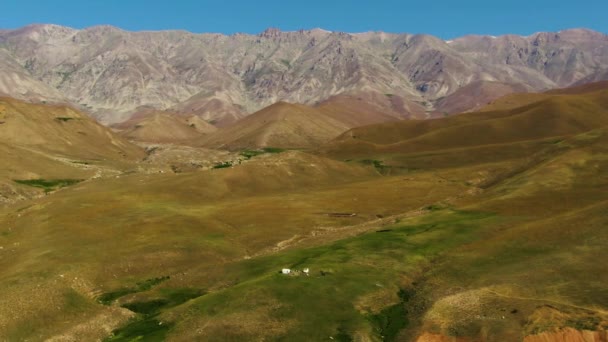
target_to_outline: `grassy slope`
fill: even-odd
[[[8,213],[2,220],[2,227],[11,227],[1,236],[4,256],[0,261],[1,267],[3,334],[15,339],[25,338],[35,332],[50,335],[64,331],[66,325],[51,318],[54,314],[66,321],[82,324],[81,319],[92,319],[90,315],[108,315],[104,308],[94,304],[93,297],[149,278],[170,275],[171,279],[164,286],[207,288],[221,287],[231,280],[225,276],[222,264],[261,252],[295,236],[307,236],[316,230],[320,235],[329,229],[376,219],[376,215],[387,216],[422,207],[466,190],[464,179],[448,185],[432,174],[420,174],[409,180],[380,177],[372,168],[331,161],[297,152],[287,152],[282,154],[260,156],[238,167],[192,174],[157,176],[136,175],[79,184],[71,189],[31,203],[24,203],[21,211]],[[79,283],[77,292],[92,309],[84,314],[70,311],[61,294],[75,286],[74,282]],[[356,212],[355,218],[330,217],[326,212]],[[37,295],[37,285],[44,286],[44,297]],[[29,295],[37,298],[33,302],[21,300]]]
[[[251,162],[232,168],[180,175],[130,176],[80,184],[52,196],[1,212],[0,251],[0,335],[13,339],[40,339],[60,334],[96,338],[108,336],[111,329],[123,324],[114,341],[145,335],[174,340],[233,340],[254,339],[303,340],[367,338],[408,340],[423,334],[492,340],[519,340],[525,335],[567,326],[583,329],[607,328],[608,282],[601,261],[608,236],[605,212],[608,168],[607,133],[602,128],[585,132],[588,122],[602,123],[601,101],[582,99],[581,107],[596,111],[580,118],[584,125],[560,121],[553,136],[544,127],[527,133],[512,132],[508,125],[523,125],[518,112],[487,119],[501,122],[489,144],[483,134],[481,147],[467,141],[458,153],[452,149],[373,151],[358,158],[385,158],[406,167],[415,160],[419,170],[405,173],[405,169],[381,177],[373,167],[333,161],[298,152],[255,157]],[[94,302],[101,294],[130,289],[110,307]],[[282,267],[311,268],[311,275],[290,277],[277,274]],[[327,213],[358,213],[350,218],[328,216]],[[127,323],[131,313],[119,305],[141,312]],[[452,138],[449,117],[445,135]],[[171,277],[157,284],[152,279],[166,276]],[[547,115],[538,105],[532,113]],[[568,110],[577,107],[567,98]]]

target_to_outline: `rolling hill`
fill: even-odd
[[[120,135],[130,140],[152,143],[184,143],[198,139],[204,135],[209,134],[217,130],[217,128],[196,116],[185,117],[173,112],[163,112],[151,109],[143,111],[139,111],[130,119],[122,123],[113,125],[113,128],[119,130]]]
[[[522,93],[532,90],[523,84],[507,84],[498,82],[478,81],[469,84],[459,89],[455,92],[437,101],[435,110],[442,114],[454,114],[466,112],[475,111],[485,106],[489,103],[506,95],[514,93]]]
[[[421,119],[426,118],[425,107],[419,103],[413,102],[396,95],[388,93],[384,94],[369,92],[361,92],[361,93],[349,95],[336,95],[316,105],[315,108],[322,112],[328,116],[345,123],[350,127],[355,127],[404,119]]]
[[[86,179],[103,175],[119,173],[123,170],[133,167],[133,162],[144,157],[144,151],[115,134],[109,129],[101,125],[85,114],[65,105],[53,105],[33,104],[9,98],[0,98],[0,160],[0,200],[10,202],[16,199],[30,197],[40,192],[26,185],[16,184],[13,180],[48,180],[53,184],[53,180]],[[54,186],[38,186],[51,190]]]
[[[497,149],[502,145],[512,145],[521,146],[520,143],[574,135],[608,125],[608,88],[602,87],[598,90],[593,86],[590,91],[584,93],[555,95],[543,94],[533,94],[511,95],[499,100],[492,106],[502,108],[524,104],[523,106],[510,109],[484,111],[464,114],[443,119],[420,121],[404,121],[359,127],[346,132],[322,148],[324,153],[345,158],[363,157],[367,155],[413,154],[452,149],[456,152],[460,149],[475,148],[489,148],[493,146]]]
[[[201,140],[202,146],[226,149],[240,149],[266,147],[289,148],[310,148],[326,142],[348,129],[348,125],[333,118],[314,108],[303,105],[279,102],[219,130],[215,133]]]
[[[32,104],[8,98],[1,98],[0,103],[0,113],[1,129],[0,141],[7,144],[30,147],[45,151],[83,158],[127,159],[139,157],[143,154],[140,149],[115,135],[108,129],[81,112],[68,106],[62,105],[54,105]]]
[[[104,175],[43,196],[0,207],[0,337],[9,340],[159,340],[420,341],[603,341],[608,329],[608,278],[603,261],[608,237],[608,91],[602,84],[550,94],[509,96],[511,103],[524,105],[428,120],[391,121],[352,129],[316,149],[305,151],[253,150],[230,153],[240,161],[179,173],[160,172],[143,161],[128,172]],[[210,135],[208,141],[234,150],[282,144],[314,146],[349,127],[317,108],[280,102]],[[69,122],[99,139],[96,152],[112,156],[118,143],[133,146],[97,124],[64,119],[81,115],[65,107],[32,106],[31,110],[52,134],[41,143],[21,146],[15,133],[0,145],[16,162],[22,150],[36,147],[53,157],[71,145],[54,135],[72,137]],[[26,122],[31,105],[9,100],[4,121]],[[139,155],[136,147],[125,149],[124,163]],[[95,127],[117,142],[95,136]],[[36,161],[27,154],[22,163]]]

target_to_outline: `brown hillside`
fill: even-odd
[[[491,111],[512,109],[548,99],[556,95],[572,95],[589,93],[608,89],[608,81],[590,83],[564,88],[554,89],[541,93],[516,93],[507,95],[494,101],[488,105],[480,109],[480,111]]]
[[[411,101],[399,96],[391,94],[383,94],[372,92],[365,93],[336,95],[318,104],[316,108],[332,118],[345,123],[351,127],[355,127],[410,118],[420,119],[426,118],[425,109],[421,104]]]
[[[237,121],[246,115],[243,108],[226,100],[214,97],[209,98],[208,94],[198,94],[171,108],[183,115],[192,115],[200,117],[212,123],[218,127],[223,127],[231,124]]]
[[[43,151],[81,158],[128,159],[138,158],[143,155],[143,151],[115,134],[86,115],[70,107],[63,105],[48,105],[32,104],[8,98],[0,98],[0,142],[10,145],[15,145],[32,148]]]
[[[437,101],[436,110],[441,113],[453,114],[474,111],[503,96],[514,93],[522,93],[530,90],[527,86],[519,84],[510,84],[497,82],[483,81],[478,81],[470,84],[459,89],[455,92],[444,98]]]
[[[348,125],[330,117],[316,109],[303,105],[279,102],[253,114],[227,127],[221,129],[202,140],[202,146],[229,149],[255,148],[262,147],[298,148],[307,148],[317,146],[337,136],[348,129]]]
[[[203,120],[195,116],[189,118],[167,112],[158,111],[154,111],[144,114],[135,115],[132,119],[114,126],[117,129],[121,130],[120,135],[130,140],[145,142],[162,143],[174,143],[191,141],[200,138],[202,135],[214,132],[217,128]]]
[[[547,94],[578,94],[591,92],[604,90],[608,88],[608,80],[606,81],[602,81],[577,85],[572,87],[556,89],[550,90],[545,93]]]
[[[372,153],[412,153],[416,152],[509,143],[577,134],[596,128],[608,125],[608,89],[577,95],[559,95],[547,97],[543,100],[514,109],[472,113],[441,119],[422,121],[407,121],[368,126],[352,129],[325,146],[323,152],[344,156],[366,155]],[[524,104],[530,95],[522,94]],[[514,103],[519,100],[513,95]]]
[[[38,196],[43,190],[25,185],[17,184],[14,180],[59,179],[74,179],[79,180],[117,174],[132,167],[134,161],[143,158],[144,154],[143,150],[122,138],[84,114],[70,107],[59,105],[36,105],[9,98],[0,98],[0,204]]]

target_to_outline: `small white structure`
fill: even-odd
[[[303,271],[303,273],[307,275],[308,277],[309,273],[309,268],[304,268]]]
[[[281,273],[284,274],[290,274],[291,272],[291,270],[287,268],[283,268],[285,269],[282,269]]]

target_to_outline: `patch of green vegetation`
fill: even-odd
[[[139,291],[138,292],[146,291],[159,284],[165,281],[170,279],[170,276],[163,276],[161,277],[153,278],[145,280],[146,281],[136,283],[137,287]]]
[[[425,217],[408,220],[398,225],[388,226],[389,230],[380,234],[373,232],[335,242],[324,246],[290,251],[244,261],[231,265],[227,270],[227,275],[238,280],[237,284],[225,290],[211,293],[194,301],[189,309],[210,317],[220,317],[227,314],[246,311],[252,307],[261,308],[261,303],[278,301],[281,305],[259,319],[288,319],[297,322],[283,339],[293,341],[319,340],[336,335],[336,329],[340,329],[342,337],[347,338],[347,332],[374,329],[389,340],[397,335],[404,328],[408,318],[404,303],[409,300],[408,283],[402,283],[402,275],[415,274],[446,251],[478,238],[477,230],[495,220],[493,214],[450,210],[443,210]],[[362,313],[352,305],[357,299],[376,292],[383,287],[405,288],[400,294],[402,302],[384,309],[377,315],[371,317]],[[278,273],[283,268],[298,270],[310,268],[309,276],[297,273],[287,276]]]
[[[575,136],[574,138],[578,141],[591,141],[595,140],[599,138],[604,134],[603,130],[599,129],[601,130],[594,130],[584,133]]]
[[[131,302],[121,306],[139,314],[139,316],[132,320],[126,325],[114,331],[105,341],[133,341],[137,340],[154,341],[163,341],[167,333],[173,325],[173,323],[163,322],[157,319],[161,311],[180,305],[191,299],[199,297],[205,294],[205,292],[197,289],[185,288],[173,289],[170,288],[166,289],[161,289],[160,293],[163,295],[163,298],[140,302]],[[157,280],[163,278],[155,278],[142,283],[140,287],[156,283]]]
[[[123,288],[125,289],[121,289],[111,292],[105,293],[98,297],[98,302],[105,305],[109,305],[117,299],[126,295],[138,292],[135,288]]]
[[[542,323],[536,323],[531,327],[529,327],[529,334],[531,335],[535,335],[543,333],[543,332],[552,331],[558,328],[557,323],[555,322],[544,322]]]
[[[107,342],[119,342],[126,341],[124,342],[141,341],[164,341],[168,332],[172,327],[173,323],[165,323],[153,318],[139,319],[136,318],[130,323],[123,327],[113,331],[112,335],[104,340]]]
[[[579,317],[575,319],[571,319],[566,321],[566,325],[574,328],[578,330],[585,330],[596,331],[601,322],[600,318],[593,316],[586,316],[584,317]]]
[[[70,117],[56,117],[55,120],[61,122],[67,122],[73,120],[77,119],[76,118]]]
[[[62,84],[75,72],[73,71],[67,71],[61,72],[63,71],[58,71],[57,74],[58,74],[62,77],[61,84]]]
[[[563,139],[552,139],[547,142],[550,144],[552,144],[557,145],[563,142],[565,140]]]
[[[198,289],[185,288],[183,289],[172,289],[162,289],[161,292],[164,298],[140,302],[131,302],[121,306],[139,314],[150,315],[154,315],[160,313],[161,309],[166,309],[180,305],[191,299],[199,297],[205,294],[205,292]]]
[[[214,169],[228,168],[233,166],[233,163],[229,161],[225,162],[222,162],[218,163],[213,166]]]
[[[384,341],[394,341],[400,331],[406,327],[408,323],[407,316],[406,304],[411,296],[409,292],[401,289],[398,294],[400,299],[400,302],[392,306],[386,308],[379,313],[370,317],[370,321],[376,326]]]
[[[378,172],[383,173],[384,173],[392,167],[385,165],[384,165],[383,161],[377,160],[367,159],[363,159],[365,160],[361,160],[361,163],[374,166]]]
[[[281,63],[285,65],[286,67],[290,68],[291,66],[291,62],[289,60],[285,59],[281,59]]]
[[[168,303],[168,301],[163,299],[154,300],[142,302],[138,302],[128,303],[121,306],[134,312],[146,315],[154,314],[159,312],[161,308],[165,307]]]
[[[129,294],[147,291],[166,280],[171,278],[168,276],[159,277],[148,279],[142,282],[138,282],[135,287],[124,288],[116,290],[111,292],[105,293],[98,297],[98,302],[99,302],[105,305],[109,305],[117,299]]]
[[[91,303],[88,298],[85,297],[76,291],[72,289],[68,289],[64,294],[65,304],[65,309],[76,310],[83,310],[92,307],[94,304]]]
[[[333,340],[340,342],[351,342],[355,340],[348,334],[348,332],[342,327],[338,329],[338,334],[333,337]]]
[[[161,289],[161,292],[164,297],[167,298],[169,306],[176,306],[181,304],[191,299],[197,298],[206,294],[206,292],[199,289],[185,288],[179,288],[175,289],[173,288],[167,288],[165,289]]]
[[[385,96],[389,98],[391,98],[395,95],[391,93],[390,93],[386,93]]]
[[[33,72],[35,63],[35,60],[33,59],[27,59],[25,63],[24,68],[30,72]]]
[[[240,152],[240,155],[246,158],[247,160],[259,155],[266,154],[268,153],[271,154],[281,153],[285,151],[285,149],[272,147],[265,147],[265,148],[254,150],[245,150]]]
[[[73,185],[83,181],[83,179],[52,179],[48,180],[44,179],[31,179],[27,180],[14,180],[15,183],[21,184],[43,189],[47,193],[56,189],[65,187]]]
[[[245,151],[241,151],[240,154],[242,156],[246,159],[251,159],[251,158],[259,155],[264,154],[264,152],[260,150],[243,150]]]
[[[436,204],[432,204],[432,205],[427,206],[426,205],[425,210],[430,211],[436,211],[440,210],[445,209],[445,207],[441,205]]]

